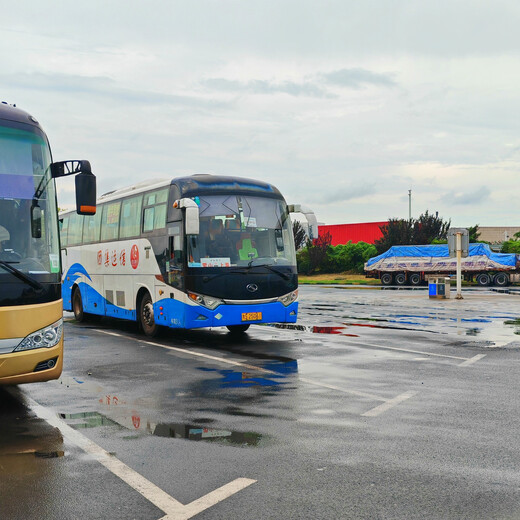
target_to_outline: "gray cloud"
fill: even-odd
[[[339,86],[354,89],[358,89],[368,86],[395,87],[396,83],[391,76],[374,72],[360,68],[349,69],[345,68],[325,73],[319,73],[300,82],[287,81],[279,82],[264,80],[253,80],[245,82],[216,77],[200,81],[203,86],[210,89],[225,92],[256,94],[277,94],[282,93],[297,97],[332,98],[337,98],[337,96],[323,87],[324,83],[333,86]]]
[[[329,192],[322,197],[321,198],[321,202],[326,203],[343,202],[356,199],[375,194],[377,190],[374,183],[365,183],[360,185],[339,186],[333,192]]]
[[[382,74],[359,68],[353,68],[351,69],[342,69],[327,73],[322,75],[323,79],[329,83],[348,88],[358,89],[369,85],[387,87],[396,87],[396,82],[388,75]]]
[[[93,77],[76,75],[58,74],[30,73],[32,74],[20,74],[4,76],[2,80],[4,86],[9,88],[53,92],[74,95],[83,94],[125,103],[133,103],[151,105],[177,105],[193,107],[208,107],[215,108],[229,106],[229,103],[192,96],[168,94],[153,91],[135,90],[120,87],[116,82],[109,78],[97,76]]]
[[[481,187],[472,191],[461,193],[454,193],[448,192],[439,200],[445,203],[456,205],[474,205],[479,204],[489,199],[491,192],[489,188],[485,186],[481,186]]]
[[[273,94],[284,93],[293,96],[302,96],[322,98],[331,98],[335,96],[311,82],[306,81],[301,83],[287,81],[279,83],[263,80],[254,80],[246,82],[242,82],[223,78],[210,78],[200,82],[205,86],[211,89],[227,92],[245,93],[254,94]]]

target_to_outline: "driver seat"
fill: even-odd
[[[237,248],[239,255],[239,260],[249,260],[252,258],[257,258],[258,254],[257,250],[253,246],[251,238],[244,238],[237,243]],[[254,255],[250,256],[250,254],[251,253]]]

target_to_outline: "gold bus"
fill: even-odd
[[[56,194],[54,178],[79,173],[76,179],[76,193],[77,211],[81,214],[95,214],[95,178],[87,161],[69,161],[52,163],[50,148],[46,135],[35,118],[14,106],[1,102],[0,107],[0,384],[16,384],[50,380],[60,377],[63,364],[63,311],[61,293],[61,267]]]

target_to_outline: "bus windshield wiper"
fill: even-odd
[[[12,274],[29,285],[36,290],[42,290],[44,289],[43,285],[36,280],[29,276],[24,273],[11,265],[12,262],[8,262],[0,260],[0,266],[4,268],[4,269]]]
[[[243,275],[250,274],[251,269],[258,267],[263,267],[285,279],[286,280],[290,280],[290,275],[281,272],[271,267],[271,264],[264,264],[252,265],[253,260],[248,263],[247,267],[243,270],[239,270],[225,271],[218,273],[210,277],[204,277],[203,280],[204,282],[208,282],[213,280],[219,277],[229,274],[241,274]]]
[[[252,265],[254,260],[254,259],[249,262],[247,267],[249,272],[252,268],[257,267],[263,267],[285,279],[285,280],[289,280],[290,279],[290,275],[281,272],[277,270],[272,267],[272,264],[264,264]]]

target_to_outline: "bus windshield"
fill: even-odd
[[[188,240],[188,267],[221,267],[267,265],[296,265],[295,252],[292,237],[292,229],[287,206],[283,200],[263,197],[239,195],[213,195],[211,196],[199,196],[192,198],[199,206],[200,232],[198,236],[191,236]]]
[[[2,273],[11,272],[25,273],[30,275],[55,274],[58,278],[60,269],[56,200],[54,184],[50,171],[50,151],[45,138],[40,133],[0,125],[0,264]]]

